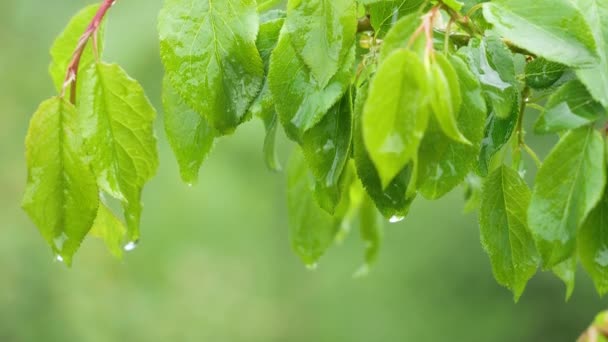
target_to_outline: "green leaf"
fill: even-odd
[[[576,0],[575,2],[586,19],[589,24],[597,46],[599,58],[596,64],[591,67],[577,70],[577,74],[579,78],[587,87],[592,96],[605,107],[608,107],[608,22],[606,19],[608,16],[608,2],[601,0]]]
[[[49,72],[57,91],[60,92],[63,86],[67,73],[67,68],[72,58],[74,52],[82,35],[84,34],[87,27],[95,15],[99,8],[99,4],[95,4],[86,7],[76,14],[70,21],[62,33],[56,39],[51,48],[50,53],[52,58],[49,67]],[[79,63],[79,71],[87,70],[94,62],[93,44],[91,40],[85,48]],[[98,51],[100,57],[102,53],[103,47],[104,25],[102,25],[98,31]]]
[[[307,167],[304,159],[300,151],[297,148],[292,154],[288,164],[288,209],[290,229],[290,238],[293,249],[296,253],[306,265],[312,268],[316,267],[318,260],[332,244],[338,230],[339,222],[326,212],[318,207],[317,203],[314,198],[312,190],[315,181],[314,177]]]
[[[275,102],[275,108],[287,135],[293,140],[300,141],[304,133],[316,125],[342,96],[347,89],[352,79],[355,50],[353,45],[348,55],[341,62],[341,68],[325,87],[316,81],[306,66],[297,55],[290,42],[289,36],[283,33],[271,57],[269,76],[269,87]]]
[[[553,273],[559,278],[563,281],[566,286],[566,302],[570,298],[573,293],[575,286],[575,278],[577,266],[577,260],[576,256],[573,256],[568,259],[560,263],[552,268]]]
[[[66,264],[70,265],[74,254],[89,231],[95,219],[99,203],[97,186],[83,150],[78,115],[74,106],[62,99],[55,97],[42,103],[32,118],[26,140],[26,154],[28,173],[27,186],[22,204],[24,209],[38,228],[53,250]]]
[[[290,36],[291,45],[309,69],[313,77],[321,87],[326,87],[335,74],[340,70],[343,59],[349,54],[355,40],[357,25],[356,7],[354,0],[289,0],[287,7],[287,18],[285,22],[286,33]]]
[[[116,258],[121,259],[123,255],[123,245],[127,232],[126,228],[122,221],[119,220],[105,204],[100,203],[96,218],[90,231],[90,235],[97,238],[102,239],[105,243],[108,249]]]
[[[127,75],[118,65],[98,63],[87,70],[86,76],[82,81],[79,96],[81,100],[80,111],[82,123],[82,134],[85,140],[86,149],[91,158],[91,163],[96,175],[100,189],[122,201],[123,207],[131,241],[136,241],[139,237],[139,224],[142,210],[141,195],[144,184],[155,175],[158,165],[158,155],[153,125],[156,116],[156,112],[145,95],[141,86]]]
[[[418,171],[418,189],[426,199],[438,199],[450,191],[463,181],[468,173],[474,169],[483,134],[486,115],[486,105],[479,82],[466,65],[458,56],[451,56],[450,60],[459,78],[463,102],[458,117],[458,126],[465,136],[472,144],[468,145],[455,143],[438,129],[428,129],[420,145]]]
[[[340,201],[342,190],[339,183],[351,153],[352,130],[352,112],[350,95],[348,92],[325,116],[318,124],[304,134],[301,145],[307,163],[316,180],[314,188],[315,196],[320,206],[332,215]]]
[[[494,0],[483,5],[483,13],[486,20],[492,24],[498,33],[518,46],[538,56],[570,66],[588,66],[596,62],[596,45],[591,31],[581,12],[568,0]]]
[[[264,153],[265,161],[269,169],[275,171],[281,171],[281,166],[278,157],[275,144],[278,124],[278,116],[275,110],[274,103],[269,87],[269,80],[266,78],[262,89],[258,96],[249,109],[251,115],[258,117],[263,121],[266,130],[266,134],[264,142]],[[272,11],[261,17],[260,30],[256,41],[256,45],[261,55],[264,66],[265,73],[268,74],[271,53],[277,45],[281,30],[285,20],[283,11]]]
[[[599,204],[593,209],[581,227],[578,234],[577,239],[578,244],[577,246],[579,257],[584,268],[593,280],[598,293],[602,296],[608,293],[608,191],[605,190],[603,198]]]
[[[397,50],[381,64],[371,85],[369,95],[363,111],[362,124],[363,139],[368,152],[380,176],[382,187],[386,188],[399,172],[411,161],[415,158],[421,140],[427,127],[429,116],[429,87],[424,65],[415,53],[404,49]]]
[[[563,75],[566,68],[564,65],[549,61],[543,58],[537,58],[526,64],[525,71],[526,85],[534,89],[545,89],[550,87],[558,81]]]
[[[447,57],[441,54],[436,54],[435,61],[431,66],[429,77],[430,79],[430,92],[431,96],[430,103],[433,113],[443,132],[450,138],[457,142],[467,144],[471,144],[465,136],[459,131],[457,123],[457,114],[459,114],[462,102],[459,83],[457,74]]]
[[[600,201],[606,181],[606,165],[603,140],[600,134],[591,127],[584,127],[570,132],[563,137],[551,152],[538,172],[533,194],[528,213],[528,220],[530,228],[533,234],[545,268],[552,268],[572,256],[575,249],[576,235],[577,231],[589,213],[596,205]]]
[[[401,18],[411,13],[418,12],[425,0],[388,0],[386,1],[380,1],[370,5],[369,7],[370,19],[372,26],[375,30],[377,35],[380,36],[386,35],[394,24]]]
[[[536,272],[539,262],[533,239],[525,219],[531,195],[529,188],[525,182],[516,171],[503,165],[492,173],[487,179],[483,187],[480,214],[480,226],[481,242],[491,261],[493,272],[497,282],[513,291],[516,302],[523,292],[527,283]]]
[[[211,124],[222,134],[230,133],[242,122],[246,119],[246,113],[262,87],[264,75],[262,61],[255,44],[258,28],[258,18],[255,0],[225,0],[221,1],[207,0],[198,1],[182,0],[166,0],[159,16],[159,30],[161,50],[161,57],[171,84],[192,109],[204,115]]]
[[[365,195],[360,209],[360,234],[365,246],[365,254],[364,263],[355,274],[355,276],[363,276],[368,273],[371,267],[376,261],[380,251],[383,234],[383,228],[384,222],[382,217],[374,205],[372,201],[368,196]]]
[[[411,37],[422,22],[420,18],[421,14],[417,12],[413,12],[403,17],[394,23],[382,41],[382,46],[380,52],[380,61],[384,61],[389,56],[396,50],[401,49],[409,45]],[[422,54],[424,50],[425,41],[421,37],[411,42],[411,49]]]
[[[441,2],[445,5],[457,12],[460,12],[462,9],[464,5],[464,3],[456,0],[442,0]]]
[[[602,118],[606,118],[606,111],[601,104],[595,101],[581,82],[576,79],[564,84],[551,95],[545,105],[545,109],[537,121],[535,128],[535,132],[539,134],[559,132],[576,128],[590,124]]]
[[[410,206],[414,199],[406,194],[414,172],[412,164],[409,164],[403,168],[385,189],[382,187],[380,177],[366,149],[363,140],[362,127],[362,116],[363,108],[369,92],[368,86],[364,86],[357,91],[355,103],[355,114],[354,155],[357,173],[366,191],[372,199],[382,215],[388,219],[398,220],[404,218],[408,214]]]
[[[515,74],[515,68],[512,54],[500,39],[493,37],[487,37],[483,40],[473,38],[467,47],[460,49],[458,54],[464,58],[473,72],[478,78],[482,86],[490,112],[486,120],[484,137],[482,141],[479,162],[479,170],[482,175],[488,175],[492,159],[510,140],[518,121],[520,106],[520,95]]]
[[[173,88],[166,77],[163,82],[164,129],[171,147],[177,159],[180,169],[181,177],[183,181],[189,184],[193,184],[197,182],[200,168],[213,146],[217,133],[215,129],[211,127],[204,117],[190,108]]]

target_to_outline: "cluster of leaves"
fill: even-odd
[[[602,295],[608,291],[608,192],[606,186],[607,141],[603,135],[608,99],[608,21],[608,2],[601,0],[464,0],[309,0],[267,1],[256,5],[256,0],[166,0],[159,16],[160,54],[166,71],[163,95],[165,129],[186,183],[195,183],[200,167],[218,137],[230,134],[240,125],[255,116],[265,125],[264,157],[271,170],[281,170],[274,143],[279,129],[297,145],[288,163],[288,202],[292,247],[306,265],[313,267],[328,248],[357,225],[366,244],[364,273],[377,257],[382,237],[383,221],[401,222],[416,197],[437,200],[461,184],[466,188],[467,209],[479,208],[481,241],[490,258],[496,279],[518,298],[539,267],[555,272],[573,290],[576,267],[579,259]],[[55,251],[65,258],[71,256],[90,227],[116,246],[117,241],[137,240],[141,188],[157,167],[152,128],[153,113],[140,88],[117,67],[98,62],[101,44],[83,56],[75,100],[71,105],[60,96],[44,103],[34,117],[28,138],[29,185],[24,205]],[[77,44],[76,34],[92,16],[92,10],[85,10],[75,18],[53,48],[52,76],[60,82],[69,58],[66,48]],[[525,140],[524,113],[539,112],[533,133],[559,135],[559,141],[542,163]],[[99,200],[100,192],[123,202],[127,228],[112,228],[120,223]],[[539,168],[531,190],[524,176],[529,167]],[[530,159],[537,162],[531,166],[523,162]]]

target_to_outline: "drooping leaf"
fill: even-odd
[[[214,141],[217,134],[216,130],[210,126],[206,119],[200,114],[190,108],[173,88],[166,77],[163,82],[163,96],[164,118],[165,133],[179,164],[181,177],[183,181],[189,184],[193,184],[197,182],[200,168],[213,146]]]
[[[533,234],[545,268],[551,268],[573,256],[575,248],[577,231],[589,213],[601,199],[606,181],[606,166],[603,140],[600,134],[591,127],[583,127],[565,134],[549,155],[538,172],[528,214],[529,227]]]
[[[28,177],[27,186],[22,204],[23,207],[53,250],[66,264],[70,265],[72,257],[91,228],[97,213],[99,202],[97,186],[82,146],[78,114],[73,106],[63,99],[55,97],[42,103],[32,118],[26,140]]]
[[[529,279],[535,274],[539,263],[539,259],[534,245],[534,241],[528,227],[526,220],[527,209],[530,201],[531,193],[526,183],[516,171],[503,165],[492,173],[487,179],[483,187],[480,215],[480,226],[481,242],[491,261],[493,272],[497,282],[512,290],[516,301],[521,296]]]
[[[364,263],[355,274],[357,276],[363,276],[367,274],[372,266],[377,260],[380,250],[383,234],[383,228],[384,222],[382,217],[374,205],[372,200],[367,196],[364,197],[360,210],[360,234],[365,246],[365,252]]]
[[[577,72],[578,77],[585,85],[594,98],[605,107],[608,107],[608,22],[606,19],[608,16],[608,2],[601,0],[576,0],[575,2],[583,14],[589,25],[592,33],[595,40],[599,57],[597,62],[593,66],[589,67],[580,68]]]
[[[222,134],[231,133],[245,118],[249,107],[257,96],[263,84],[264,71],[261,58],[255,44],[258,28],[258,16],[255,0],[226,0],[222,1],[206,0],[201,1],[179,0],[166,0],[159,16],[159,30],[161,50],[161,57],[171,84],[177,92],[192,109],[201,114]]]
[[[380,1],[370,5],[369,9],[371,24],[379,36],[383,36],[389,32],[392,26],[401,18],[407,15],[418,11],[424,2],[424,0],[388,0],[384,1]]]
[[[99,4],[95,4],[86,7],[76,14],[70,21],[62,33],[56,39],[51,48],[50,53],[52,58],[49,67],[49,71],[57,92],[61,91],[65,79],[67,75],[67,68],[80,39],[99,8]],[[79,71],[87,70],[94,62],[93,44],[90,41],[85,48],[79,63]],[[98,31],[98,54],[101,56],[103,49],[104,25],[102,25]]]
[[[266,76],[262,89],[249,109],[251,115],[258,117],[263,121],[266,131],[263,150],[266,164],[270,170],[277,171],[281,171],[281,165],[277,153],[275,145],[278,125],[278,116],[274,107],[274,102],[269,87],[269,80]],[[278,42],[279,36],[285,20],[285,13],[282,11],[270,11],[260,18],[261,22],[258,36],[256,41],[256,45],[260,53],[264,66],[265,75],[268,74],[271,54]]]
[[[535,128],[535,132],[539,134],[559,132],[571,129],[575,129],[592,123],[602,118],[606,118],[606,109],[599,103],[595,101],[581,82],[577,80],[573,80],[564,84],[552,94],[545,105],[545,109],[537,121]]]
[[[293,249],[303,262],[310,267],[314,267],[319,259],[333,242],[339,227],[339,223],[329,214],[320,208],[314,198],[312,190],[315,181],[314,177],[307,167],[303,156],[297,148],[292,154],[288,164],[288,208],[290,231],[290,238]]]
[[[380,176],[382,187],[386,188],[399,172],[415,157],[428,123],[429,115],[429,86],[424,65],[417,55],[409,50],[397,50],[382,63],[370,87],[369,95],[363,111],[362,124],[362,132],[365,146]]]
[[[577,247],[579,257],[584,268],[593,280],[598,293],[602,296],[608,293],[608,191],[605,190],[603,198],[595,208],[590,213],[580,229],[577,238]]]
[[[429,77],[431,98],[430,105],[434,115],[441,129],[448,137],[457,142],[470,145],[471,144],[458,128],[457,119],[457,115],[459,114],[462,102],[462,98],[457,74],[450,62],[442,53],[435,56],[435,61],[431,66]]]
[[[549,61],[543,58],[537,58],[526,64],[525,71],[526,85],[534,89],[545,89],[550,87],[558,81],[563,75],[566,68],[564,65],[554,62]]]
[[[519,91],[515,74],[515,67],[512,53],[508,49],[497,37],[487,37],[483,40],[472,38],[468,46],[459,50],[458,54],[463,57],[473,72],[478,78],[482,86],[490,112],[486,120],[484,137],[482,141],[479,162],[479,170],[482,175],[487,175],[490,171],[490,166],[492,159],[509,141],[516,127],[519,115],[521,95]]]
[[[357,19],[355,2],[351,0],[289,0],[287,7],[287,18],[285,22],[286,32],[294,49],[309,69],[313,77],[321,87],[326,87],[335,74],[342,68],[341,64],[353,45],[357,28]]]
[[[116,258],[121,259],[123,255],[123,244],[127,233],[127,229],[121,220],[119,220],[105,204],[100,203],[96,217],[89,234],[104,241],[108,249]]]
[[[410,206],[414,199],[414,196],[408,196],[407,192],[414,172],[412,164],[406,165],[390,183],[386,190],[382,186],[380,177],[368,153],[363,141],[362,127],[362,118],[363,108],[366,101],[369,90],[367,84],[358,89],[355,102],[355,128],[353,145],[356,169],[363,186],[378,209],[385,218],[401,219],[408,214]]]
[[[569,301],[569,299],[573,293],[575,286],[577,264],[577,260],[576,256],[573,256],[553,267],[552,270],[555,275],[563,281],[566,286],[566,294],[565,299]]]
[[[269,76],[269,87],[275,103],[275,108],[285,131],[290,138],[300,142],[304,133],[316,125],[336,102],[342,97],[351,81],[355,55],[354,45],[346,57],[340,61],[341,68],[325,87],[316,81],[304,63],[297,55],[290,42],[289,36],[283,33],[271,57]]]
[[[118,65],[112,64],[97,63],[87,70],[87,75],[81,84],[79,96],[81,103],[79,108],[82,124],[82,134],[85,140],[85,147],[91,158],[91,163],[96,175],[100,189],[122,201],[123,207],[131,241],[136,241],[139,237],[139,224],[142,210],[141,195],[144,184],[155,175],[158,165],[158,155],[153,125],[156,116],[156,112],[147,98],[142,87],[125,73]]]
[[[498,33],[518,46],[538,56],[570,66],[590,66],[596,62],[596,45],[590,28],[582,14],[570,0],[494,0],[483,5],[483,13],[486,20],[490,22]]]
[[[334,105],[321,121],[315,126],[304,134],[301,144],[302,150],[308,165],[316,180],[314,190],[316,199],[321,207],[329,213],[333,214],[341,198],[340,180],[351,153],[352,131],[352,111],[350,94],[346,93],[341,101]]]
[[[450,59],[458,76],[463,100],[458,117],[458,126],[466,138],[470,141],[471,145],[456,143],[443,134],[439,129],[428,129],[420,145],[418,171],[418,189],[426,199],[438,199],[450,191],[463,181],[467,174],[472,171],[476,163],[483,134],[486,115],[486,105],[479,82],[466,65],[458,56],[452,56]]]

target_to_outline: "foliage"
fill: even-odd
[[[431,200],[440,198],[462,184],[467,188],[468,210],[479,200],[481,242],[489,256],[496,279],[519,297],[539,267],[555,272],[567,285],[570,294],[579,259],[603,295],[607,290],[608,261],[606,179],[607,147],[604,128],[608,103],[608,25],[600,19],[608,10],[605,0],[495,0],[491,1],[323,0],[256,1],[252,0],[166,0],[158,20],[161,54],[166,73],[162,88],[166,133],[180,165],[184,182],[194,183],[203,162],[217,138],[230,134],[248,119],[259,118],[268,130],[263,153],[271,171],[282,168],[276,153],[276,134],[281,128],[296,145],[288,166],[288,204],[293,248],[307,266],[314,267],[323,253],[357,221],[366,244],[364,274],[376,259],[383,234],[381,220],[402,221],[418,195]],[[114,0],[106,0],[99,6],[90,7],[77,14],[53,46],[50,72],[60,95],[44,102],[33,117],[27,139],[28,185],[23,205],[57,256],[68,264],[88,232],[105,240],[113,254],[121,256],[120,243],[132,250],[139,238],[142,188],[157,170],[158,160],[153,125],[155,114],[141,87],[118,66],[102,62],[103,20]],[[526,141],[526,113],[540,111],[533,132],[560,136],[558,141],[543,163]],[[108,197],[121,203],[123,220],[115,215]],[[534,183],[529,186],[524,174],[538,170]]]

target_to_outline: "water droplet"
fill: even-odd
[[[128,242],[123,248],[126,252],[132,251],[137,247],[138,243],[138,241],[130,241],[132,242]]]
[[[389,220],[390,223],[397,223],[402,221],[406,218],[402,216],[393,215],[395,216],[392,216]]]
[[[310,263],[312,264],[308,264],[307,263],[306,268],[309,270],[313,271],[317,269],[318,267],[318,263]]]
[[[195,185],[192,183],[187,183],[187,186],[191,188]]]
[[[60,262],[63,262],[64,260],[62,256],[58,254],[57,256],[56,254],[56,260]]]

